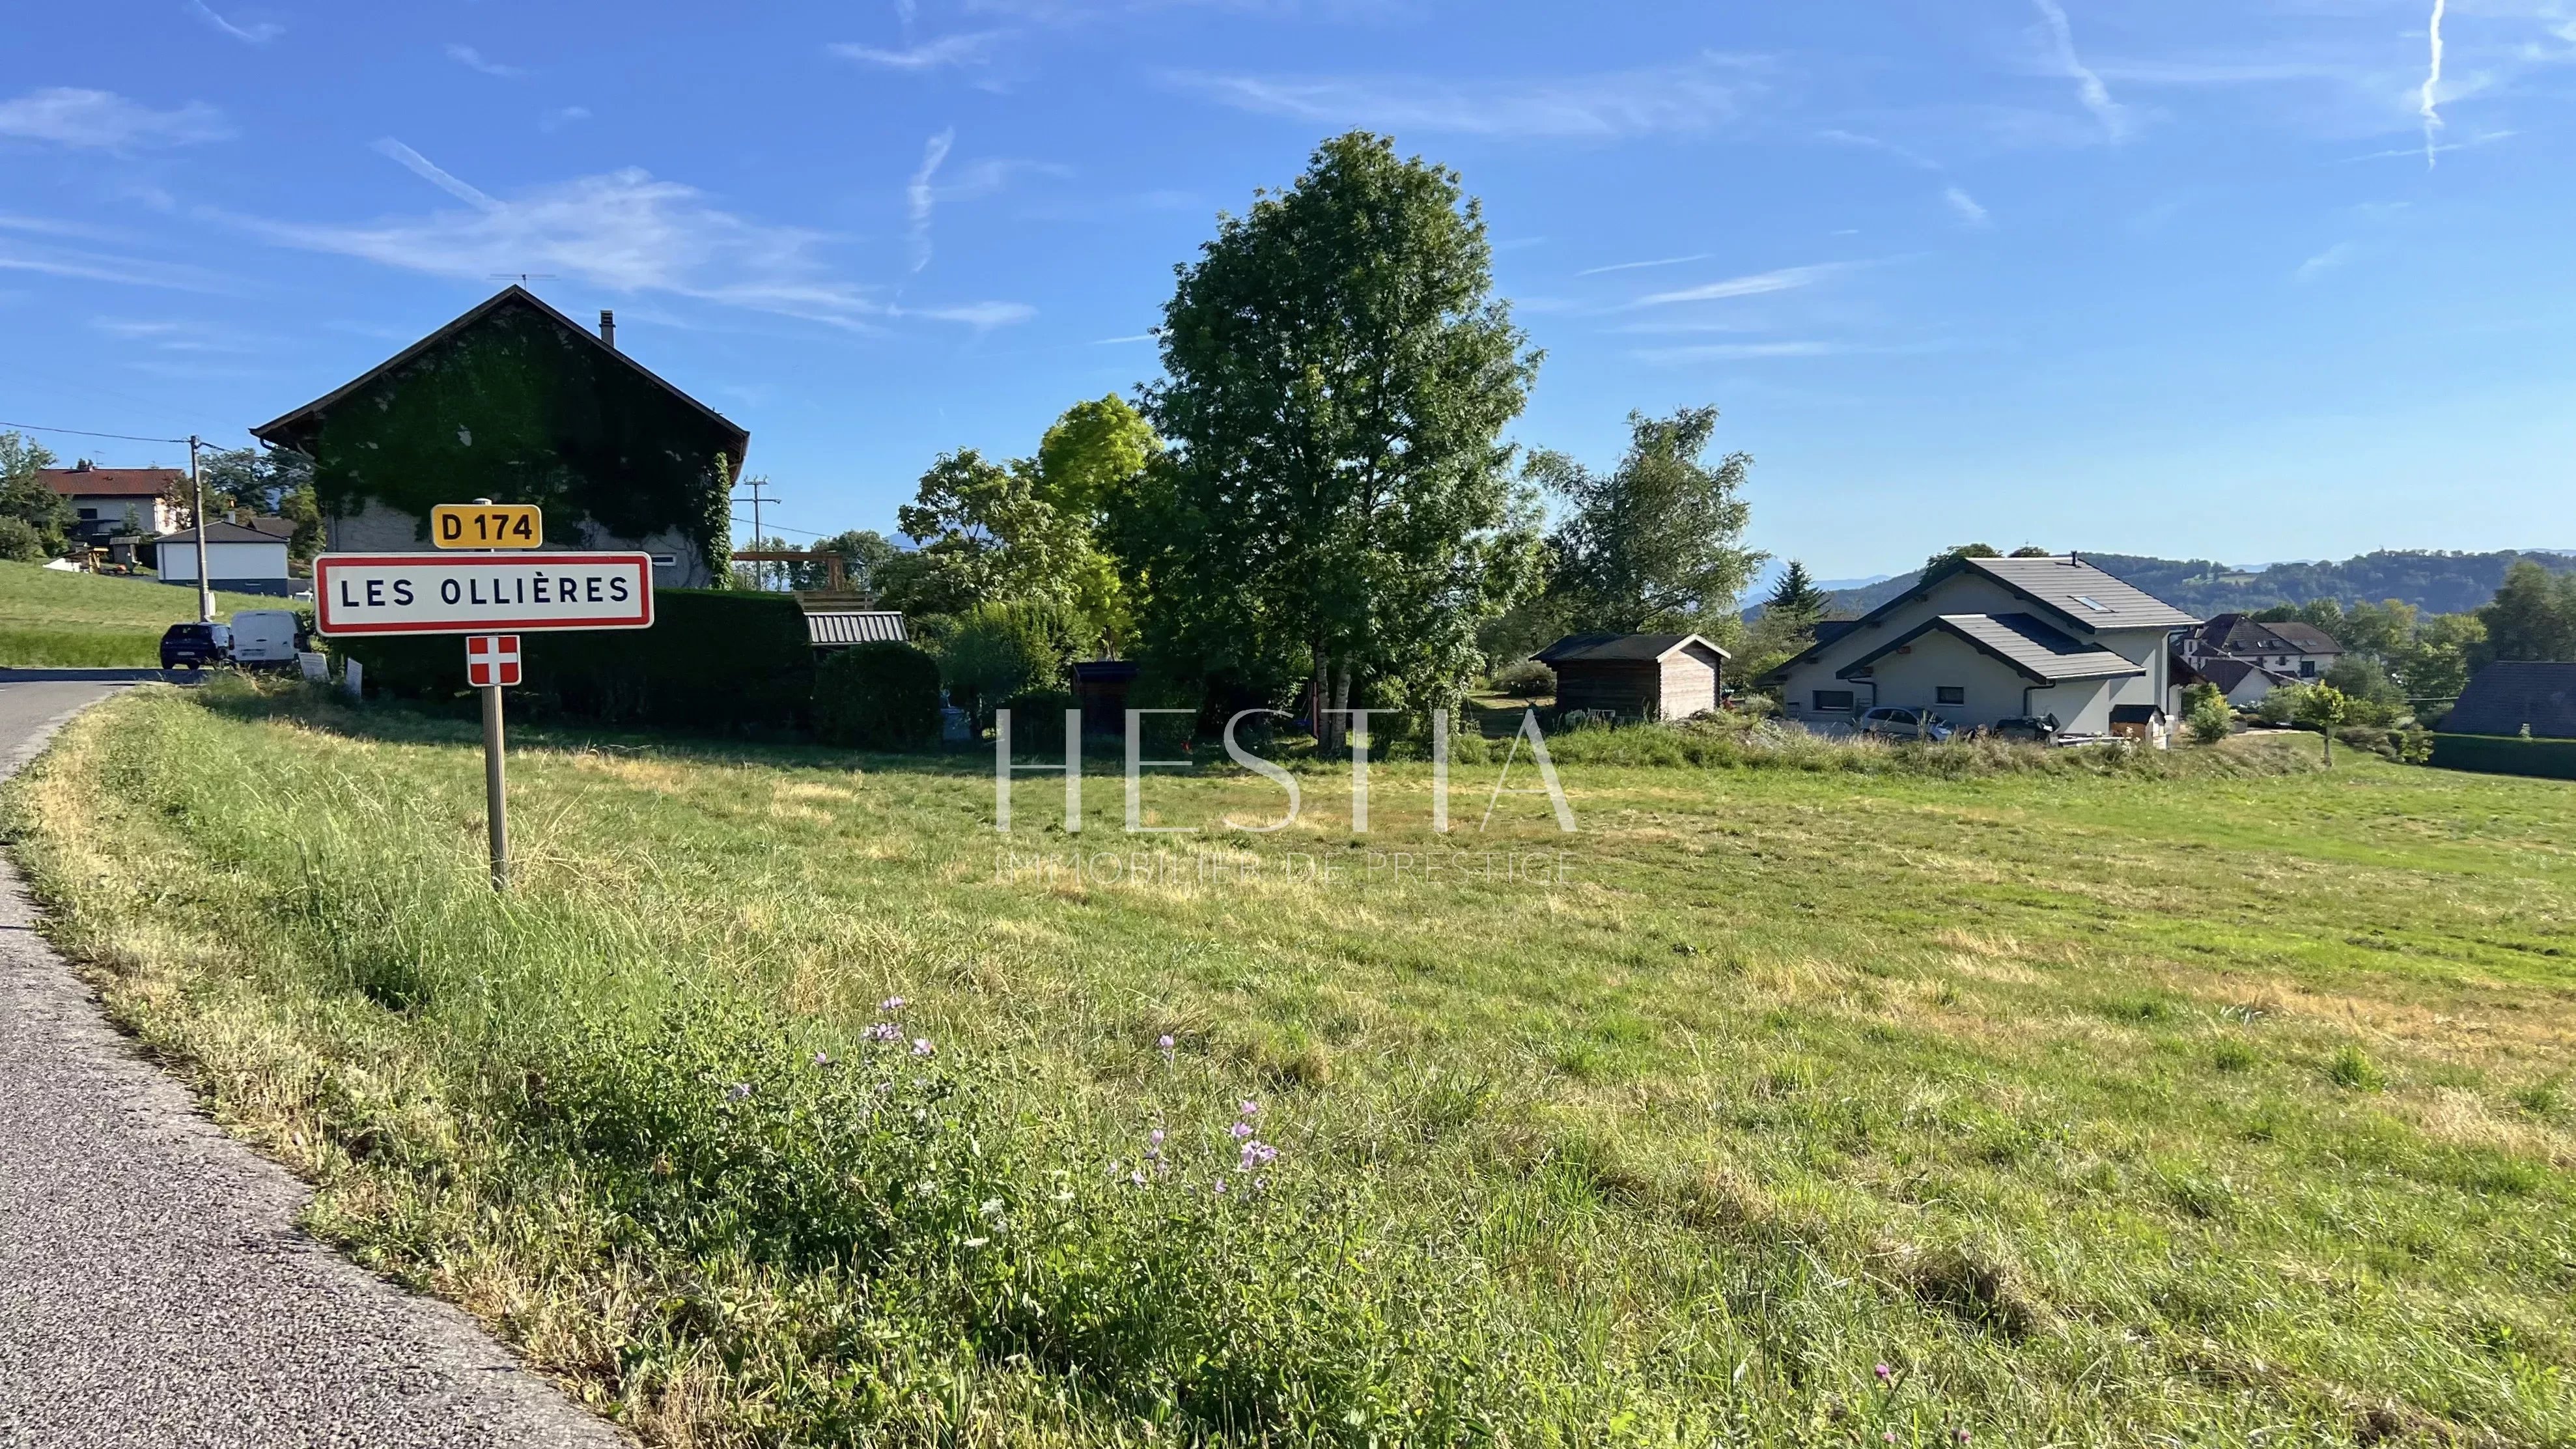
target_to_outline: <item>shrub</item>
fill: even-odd
[[[1031,690],[1020,692],[1002,700],[999,706],[1012,712],[1012,753],[1062,757],[1065,745],[1064,717],[1067,710],[1077,706],[1073,695],[1060,690]]]
[[[2381,1071],[2357,1045],[2347,1044],[2337,1050],[2327,1065],[2326,1076],[2337,1085],[2352,1090],[2376,1092],[2384,1087],[2386,1079]]]
[[[2228,737],[2233,728],[2233,714],[2223,695],[2209,686],[2194,686],[2195,690],[2207,689],[2206,693],[2191,703],[2185,720],[2192,739],[2202,744],[2214,744]]]
[[[943,678],[957,702],[986,716],[997,703],[1025,691],[1050,689],[1060,682],[1065,664],[1074,654],[1074,628],[1066,610],[1050,604],[1024,603],[981,603],[961,617],[940,658]]]
[[[816,734],[827,744],[874,750],[905,750],[929,747],[939,738],[942,705],[937,661],[908,643],[865,642],[829,658],[817,671],[813,711]]]
[[[1512,698],[1533,699],[1554,695],[1557,687],[1556,675],[1548,666],[1534,659],[1526,659],[1506,666],[1492,676],[1491,683],[1495,692]]]
[[[48,555],[43,537],[34,527],[21,518],[0,517],[0,560],[34,563],[46,562]]]

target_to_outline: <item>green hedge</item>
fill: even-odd
[[[2430,762],[2434,766],[2459,770],[2558,779],[2576,779],[2576,740],[2436,733]]]
[[[921,750],[938,744],[942,724],[939,666],[933,657],[907,643],[877,641],[858,644],[828,659],[818,670],[813,713],[816,736],[826,744],[876,750]]]
[[[809,722],[815,681],[813,652],[801,609],[789,595],[748,591],[656,590],[656,624],[640,631],[531,632],[521,635],[525,685],[508,693],[514,711],[538,718],[562,717],[616,724],[714,730],[801,729]],[[460,636],[347,639],[333,645],[364,665],[369,689],[393,697],[435,701],[466,696],[464,644]]]

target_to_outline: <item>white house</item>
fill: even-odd
[[[2202,655],[2195,661],[2177,652],[2173,669],[2173,685],[2177,696],[2172,708],[2179,710],[2180,691],[2192,683],[2205,681],[2218,688],[2231,706],[2248,709],[2260,704],[2275,688],[2302,682],[2300,676],[2246,659],[2224,656]]]
[[[290,577],[287,537],[227,521],[209,521],[204,530],[209,580],[216,589],[241,593],[291,595],[300,581]],[[162,582],[194,587],[197,581],[196,532],[193,528],[168,533],[153,541],[157,554],[157,571]]]
[[[1858,620],[1819,627],[1817,643],[1763,679],[1781,689],[1785,715],[1818,728],[1850,723],[1875,706],[1927,708],[1957,726],[1979,728],[2013,717],[2054,715],[2066,733],[2112,734],[2115,709],[2133,721],[2139,709],[2162,710],[2168,695],[2171,635],[2199,621],[2071,554],[2059,557],[1958,559],[1926,571],[1913,588]]]
[[[84,460],[69,468],[42,469],[42,481],[74,510],[76,520],[70,532],[84,546],[104,546],[112,536],[145,536],[165,532],[177,525],[180,515],[176,501],[187,489],[187,474],[178,468],[99,468]]]
[[[2272,689],[2284,684],[2313,682],[2331,670],[2345,651],[2337,641],[2316,627],[2297,621],[2261,622],[2240,613],[2224,613],[2180,635],[2176,642],[2177,657],[2194,673],[2219,686],[2233,705],[2249,707],[2259,703]]]

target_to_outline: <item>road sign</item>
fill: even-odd
[[[477,688],[519,686],[522,676],[519,638],[515,635],[474,635],[466,638],[468,677],[468,684]]]
[[[431,539],[439,549],[537,549],[545,546],[541,513],[536,505],[478,503],[434,505],[431,516]]]
[[[453,634],[649,628],[653,624],[652,559],[643,553],[562,552],[518,554],[323,554],[315,559],[316,626],[322,635]]]

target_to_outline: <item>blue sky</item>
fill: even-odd
[[[1289,180],[1319,137],[1363,125],[1461,171],[1492,225],[1500,286],[1548,359],[1517,438],[1610,463],[1631,410],[1719,404],[1723,444],[1755,454],[1753,542],[1832,577],[1892,571],[1967,539],[2258,561],[2404,547],[2576,547],[2575,0],[2442,0],[2436,76],[2434,0],[1874,0],[1782,6],[1327,0],[900,0],[852,5],[315,5],[286,0],[23,6],[0,126],[0,422],[225,439],[341,383],[520,272],[576,317],[614,306],[628,351],[749,428],[781,522],[812,532],[881,527],[940,449],[1025,453],[1056,411],[1153,375],[1148,327],[1216,212]],[[170,446],[51,436],[56,451],[124,463],[174,460]]]

